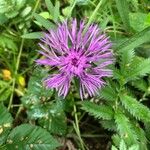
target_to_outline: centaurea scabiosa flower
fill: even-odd
[[[86,33],[84,30],[85,26],[85,22],[81,21],[78,26],[76,18],[71,21],[72,22],[66,21],[58,25],[57,29],[54,30],[50,29],[44,36],[39,44],[42,49],[40,52],[45,58],[36,60],[37,64],[42,65],[47,65],[56,68],[57,72],[48,76],[44,81],[45,86],[48,88],[53,88],[57,90],[59,95],[64,97],[68,94],[73,78],[77,78],[79,80],[80,92],[80,96],[82,100],[87,92],[88,96],[93,96],[98,93],[99,89],[105,84],[103,77],[108,77],[112,76],[112,70],[108,69],[107,66],[113,63],[113,54],[111,48],[111,43],[106,35],[101,33],[101,32],[97,24],[92,24],[88,27]]]

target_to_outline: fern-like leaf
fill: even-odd
[[[128,50],[126,50],[122,52],[121,53],[121,62],[122,68],[131,63],[133,59],[133,58],[135,55],[134,49],[130,50],[126,49]]]
[[[143,92],[146,92],[148,88],[148,86],[145,80],[141,79],[139,80],[134,81],[130,84],[139,90]]]
[[[116,99],[117,95],[116,91],[115,90],[115,89],[117,85],[116,85],[112,87],[112,85],[107,85],[109,86],[105,86],[105,87],[101,89],[100,93],[100,97],[106,99],[104,100],[113,101]]]
[[[103,118],[101,119],[111,120],[113,117],[113,111],[111,107],[104,105],[98,105],[88,101],[84,101],[82,104],[82,109],[89,113],[91,115],[95,117],[96,118],[100,119]]]
[[[121,137],[125,140],[128,145],[131,145],[136,143],[137,141],[137,136],[132,128],[131,124],[129,120],[124,114],[120,112],[116,112],[115,116],[115,120],[117,127],[117,128],[119,132]]]
[[[128,66],[128,69],[126,73],[125,77],[127,81],[134,80],[140,77],[144,76],[149,73],[150,73],[150,58],[148,59],[143,59],[145,60],[141,59],[137,60],[136,61],[134,64],[130,63],[132,64]]]
[[[133,116],[139,120],[142,120],[144,122],[150,122],[150,110],[145,106],[139,102],[134,98],[130,96],[126,95],[121,95],[120,98],[122,103],[125,107]]]

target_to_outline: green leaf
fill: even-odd
[[[7,149],[12,150],[19,148],[19,150],[31,149],[38,150],[55,150],[60,144],[45,130],[37,126],[32,125],[28,124],[23,124],[13,129],[9,135],[7,141],[6,145]]]
[[[12,90],[10,88],[4,87],[4,89],[0,90],[0,101],[4,101],[7,100],[12,92]]]
[[[0,13],[0,25],[1,25],[8,21],[8,19],[5,15]]]
[[[122,103],[125,107],[133,116],[139,120],[142,120],[144,122],[150,122],[150,110],[145,106],[139,102],[134,98],[130,96],[126,95],[120,95],[120,98]]]
[[[126,67],[128,67],[126,73],[125,77],[127,81],[134,80],[140,77],[144,76],[149,73],[150,73],[150,58],[148,59],[143,59],[145,60],[138,58],[136,58],[135,61],[128,66]]]
[[[18,10],[22,8],[26,3],[26,0],[15,0],[16,8]]]
[[[114,85],[108,84],[107,86],[103,87],[100,91],[100,97],[105,99],[106,100],[111,101],[115,101],[115,100],[117,97],[117,93],[115,89],[116,87],[117,89],[117,85],[115,83]]]
[[[115,116],[115,120],[117,127],[118,130],[120,134],[121,138],[123,138],[125,140],[128,145],[135,144],[137,141],[137,136],[132,128],[131,124],[129,120],[125,115],[120,112],[116,112]]]
[[[50,133],[61,135],[65,135],[66,133],[67,126],[66,122],[66,118],[65,114],[63,110],[63,105],[62,107],[61,102],[56,102],[58,103],[55,103],[49,106],[47,106],[47,109],[45,106],[46,115],[47,113],[46,117],[43,117],[39,119],[39,124],[43,127],[47,129]]]
[[[135,144],[131,146],[131,148],[130,146],[128,150],[140,150],[139,147],[139,145]]]
[[[136,80],[131,83],[131,85],[138,89],[139,89],[139,90],[144,92],[148,90],[148,86],[147,82],[143,79],[138,79],[140,80]]]
[[[119,147],[119,150],[127,150],[127,147],[124,141],[125,140],[121,140]]]
[[[28,89],[26,94],[21,99],[24,106],[28,109],[27,112],[29,117],[34,119],[41,118],[47,115],[45,108],[47,105],[47,103],[46,103],[51,97],[53,93],[53,90],[47,89],[43,86],[42,81],[42,79],[48,76],[48,74],[46,70],[40,67],[35,69],[32,76],[29,81],[28,85]]]
[[[132,37],[127,40],[119,45],[116,49],[117,51],[121,52],[127,50],[131,50],[146,42],[150,41],[149,36],[150,38],[150,27],[147,28],[140,32],[136,34]]]
[[[51,1],[52,0],[45,0],[46,5],[49,12],[50,12],[51,16],[54,16],[54,7]]]
[[[82,6],[82,5],[86,5],[90,4],[90,0],[76,0],[77,5]]]
[[[104,129],[108,129],[106,130],[110,131],[116,132],[116,125],[114,121],[114,119],[112,120],[101,120],[100,123]]]
[[[55,26],[53,23],[41,16],[35,13],[34,16],[38,23],[40,23],[42,26],[48,30],[54,28]]]
[[[116,2],[118,11],[121,17],[123,23],[126,28],[126,29],[130,30],[129,14],[129,10],[127,0],[115,0]]]
[[[41,32],[31,32],[33,33],[28,33],[21,36],[22,38],[29,39],[39,39],[43,37],[43,33]]]
[[[6,140],[12,126],[13,119],[11,115],[7,110],[1,102],[0,105],[0,144],[1,146],[4,142],[5,143]]]
[[[132,50],[126,50],[121,53],[121,67],[123,71],[125,67],[129,65],[132,61],[135,55],[134,49]]]
[[[91,115],[95,117],[96,118],[100,119],[103,118],[101,119],[111,120],[113,117],[114,112],[113,111],[111,107],[104,105],[98,105],[88,101],[85,101],[81,103],[82,105],[82,109],[89,113]]]
[[[138,32],[143,30],[150,25],[146,24],[145,23],[148,16],[146,13],[136,12],[138,13],[130,13],[129,15],[131,27],[136,31],[138,31]]]
[[[59,13],[60,5],[59,1],[56,1],[56,3],[54,9],[54,14],[53,18],[54,22],[57,22],[58,21],[60,12]]]
[[[112,145],[111,150],[118,150],[116,147]]]
[[[33,7],[29,6],[27,7],[21,12],[20,16],[23,17],[27,17],[25,16],[29,15],[30,11],[31,13],[32,8]]]

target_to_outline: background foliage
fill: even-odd
[[[104,149],[121,150],[146,150],[150,149],[150,107],[149,103],[150,95],[150,19],[150,4],[149,0],[79,0],[23,0],[1,0],[0,3],[0,93],[0,150],[12,150],[17,149],[22,150],[26,149],[43,150],[57,149],[66,150],[66,149],[73,150],[77,149],[88,150]],[[71,18],[86,19],[88,25],[93,22],[97,23],[103,32],[107,33],[111,38],[113,45],[114,54],[116,61],[113,67],[113,78],[105,79],[107,82],[107,86],[100,90],[98,96],[81,101],[77,91],[73,88],[65,100],[57,96],[55,91],[45,89],[42,83],[42,78],[49,74],[49,68],[45,67],[41,68],[36,66],[34,60],[39,57],[36,50],[39,50],[38,43],[40,37],[42,37],[42,31],[55,28],[58,22]]]

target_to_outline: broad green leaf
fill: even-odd
[[[7,100],[12,92],[12,90],[10,88],[6,87],[3,88],[5,89],[0,90],[0,101],[4,101]]]
[[[48,30],[54,28],[55,27],[53,23],[41,16],[35,13],[34,16],[37,21],[38,22],[45,28]]]
[[[134,98],[130,96],[126,95],[120,95],[120,98],[122,103],[125,107],[133,116],[139,120],[142,120],[144,122],[150,122],[150,110],[145,106],[139,102]]]
[[[23,124],[19,126],[18,126],[12,130],[7,139],[6,146],[7,149],[12,150],[16,149],[17,147],[20,150],[31,150],[29,149],[38,150],[55,150],[60,144],[45,130],[40,127],[28,124]]]
[[[132,37],[127,40],[119,45],[116,49],[119,53],[120,52],[127,50],[131,50],[146,42],[150,41],[150,37],[149,39],[150,35],[150,27],[149,27],[145,29],[144,30],[136,34]]]
[[[45,113],[47,114],[46,116],[39,119],[39,124],[43,127],[47,129],[50,133],[61,135],[65,135],[66,133],[67,126],[66,121],[66,117],[63,110],[63,107],[60,102],[56,102],[58,103],[55,103],[51,105],[45,107]]]
[[[37,68],[33,73],[33,74],[29,81],[28,86],[28,90],[27,92],[22,99],[22,101],[24,105],[27,109],[27,113],[29,118],[33,119],[37,119],[39,123],[42,127],[47,129],[49,132],[61,135],[64,135],[66,132],[67,127],[66,124],[66,118],[63,108],[64,110],[64,107],[60,101],[59,103],[59,99],[57,103],[50,102],[51,97],[53,93],[54,92],[50,89],[46,89],[44,86],[43,88],[42,79],[46,77],[47,77],[48,74],[46,70],[45,69]]]
[[[6,140],[12,126],[13,119],[11,115],[7,110],[1,102],[0,104],[0,145],[1,145],[6,142]]]
[[[50,89],[46,89],[43,85],[42,80],[48,76],[48,74],[46,70],[41,68],[36,68],[33,73],[32,77],[30,79],[28,84],[28,88],[27,93],[21,98],[22,102],[27,109],[28,116],[31,118],[38,119],[36,118],[41,118],[45,116],[47,116],[47,109],[45,110],[46,105],[47,107],[47,103],[46,103],[51,97],[53,93],[54,92]]]
[[[129,10],[128,6],[129,8],[127,0],[115,0],[116,2],[118,11],[121,17],[123,23],[126,28],[126,29],[130,30],[129,14]]]
[[[5,15],[0,13],[0,25],[1,25],[8,21],[8,19]]]
[[[113,117],[114,112],[113,112],[112,108],[108,106],[95,104],[91,102],[87,101],[85,101],[81,103],[82,105],[82,109],[89,113],[91,115],[95,117],[96,118],[100,119],[103,118],[101,119],[111,120]]]
[[[39,39],[43,37],[43,33],[41,32],[31,32],[33,33],[28,33],[21,36],[22,38],[31,39]]]
[[[10,34],[8,37],[7,33],[5,36],[5,34],[1,34],[0,37],[0,54],[1,52],[4,53],[5,52],[4,49],[8,49],[12,51],[10,52],[16,52],[18,49],[17,44],[11,39],[13,38],[15,38],[10,36]],[[2,47],[2,52],[1,50]]]

